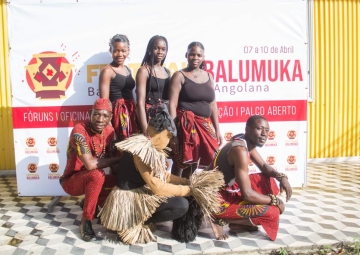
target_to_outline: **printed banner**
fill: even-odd
[[[269,140],[259,151],[266,161],[279,171],[288,174],[290,183],[295,187],[306,185],[307,73],[307,22],[306,1],[296,0],[264,0],[260,1],[234,0],[224,2],[195,0],[173,1],[158,0],[150,1],[131,0],[117,1],[42,1],[15,0],[8,4],[8,24],[10,49],[10,76],[12,85],[14,136],[18,193],[22,196],[46,196],[65,195],[58,181],[65,168],[68,137],[74,124],[89,120],[89,111],[94,101],[99,95],[98,84],[100,71],[112,61],[109,51],[109,39],[116,34],[126,34],[130,40],[130,56],[126,63],[134,77],[144,56],[149,39],[155,34],[164,35],[168,39],[169,51],[164,64],[172,73],[186,66],[185,52],[190,41],[200,41],[205,47],[205,58],[208,71],[213,77],[219,112],[220,130],[226,141],[234,134],[245,132],[245,122],[251,115],[260,114],[268,119],[271,129]],[[252,173],[258,171],[251,163],[248,170]]]

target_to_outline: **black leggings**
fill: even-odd
[[[162,222],[173,220],[181,217],[187,212],[189,205],[188,201],[186,198],[182,197],[172,197],[167,199],[167,202],[163,203],[159,206],[151,217],[145,223],[145,224]]]

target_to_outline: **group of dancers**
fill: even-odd
[[[229,238],[223,231],[223,226],[229,224],[230,232],[242,229],[249,231],[258,231],[257,225],[261,225],[272,241],[277,236],[279,215],[284,211],[284,204],[278,196],[279,188],[286,191],[286,201],[290,199],[292,190],[286,175],[278,172],[263,160],[255,148],[265,144],[269,130],[269,124],[263,116],[251,116],[247,121],[245,133],[234,136],[232,140],[222,147],[222,137],[220,133],[213,77],[206,71],[204,45],[199,42],[191,42],[186,50],[187,66],[171,75],[170,71],[163,66],[169,47],[166,37],[156,35],[149,40],[143,60],[134,80],[131,71],[125,64],[130,51],[130,42],[127,36],[118,34],[110,39],[109,50],[112,55],[112,62],[101,71],[99,79],[100,98],[95,101],[91,113],[91,118],[88,122],[76,124],[70,135],[67,151],[67,162],[64,173],[60,180],[63,190],[73,196],[85,195],[81,203],[83,213],[79,228],[82,240],[89,241],[97,239],[90,222],[98,216],[104,226],[117,232],[122,242],[127,244],[144,243],[156,240],[153,232],[159,222],[174,221],[173,238],[186,243],[194,239],[203,220],[208,220],[212,226],[215,238],[219,240]],[[248,175],[248,165],[250,160],[256,164],[262,173]],[[167,171],[169,156],[173,161],[171,172]],[[106,167],[113,169],[109,175],[103,171]],[[189,223],[193,230],[191,236],[188,229]],[[132,92],[135,88],[136,101]]]
[[[173,174],[181,176],[184,169],[184,175],[188,175],[188,169],[200,160],[200,166],[207,166],[211,162],[215,152],[221,144],[222,138],[219,129],[217,106],[215,98],[214,82],[210,74],[205,71],[205,56],[203,43],[193,42],[189,44],[185,55],[187,59],[187,67],[171,75],[170,71],[163,66],[169,48],[167,38],[157,35],[152,37],[149,41],[140,67],[136,74],[135,81],[129,68],[125,65],[125,61],[129,55],[130,49],[130,42],[127,36],[118,34],[111,38],[109,45],[109,50],[113,58],[112,62],[101,71],[99,84],[100,98],[108,98],[113,103],[113,114],[112,123],[119,140],[123,140],[136,133],[146,133],[149,118],[148,111],[150,107],[159,104],[167,104],[171,116],[175,121],[180,135],[171,139],[170,145],[173,151],[173,159],[175,163],[172,170]],[[136,101],[132,92],[135,88],[136,94]]]

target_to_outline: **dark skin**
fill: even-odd
[[[266,205],[270,204],[271,200],[269,196],[258,193],[251,188],[251,183],[248,172],[248,163],[249,165],[248,150],[251,159],[264,175],[275,178],[278,172],[264,161],[256,149],[256,147],[260,147],[264,145],[267,139],[269,130],[269,125],[267,121],[263,119],[257,119],[254,125],[250,127],[246,126],[245,139],[247,143],[248,151],[243,146],[237,146],[231,149],[227,157],[228,163],[234,167],[235,175],[235,179],[241,191],[243,199],[253,204]],[[248,229],[253,226],[249,219],[224,219],[230,224],[229,227],[235,229],[239,229],[243,228]],[[292,193],[292,189],[287,178],[281,178],[280,186],[286,191],[286,201],[290,200]],[[212,227],[217,240],[223,240],[229,237],[223,233],[223,228],[216,224],[212,223]],[[281,215],[285,208],[284,204],[280,198],[278,207]]]
[[[110,167],[111,167],[119,162],[120,158],[121,157],[101,158],[97,158],[90,154],[83,154],[79,156],[79,157],[87,170],[90,171],[101,168]],[[108,111],[104,110],[99,110],[93,109],[91,115],[90,125],[93,130],[99,133],[101,133],[111,120],[112,116],[112,113]],[[82,217],[81,222],[82,220],[82,223],[87,220],[88,219],[86,219]]]
[[[146,88],[146,84],[149,77],[149,73],[151,69],[151,62],[146,65],[140,67],[136,75],[136,86],[137,108],[138,119],[140,123],[141,132],[145,134],[148,125],[146,116],[145,105],[146,98],[147,93]],[[154,59],[153,58],[154,64],[154,69],[152,75],[162,79],[167,79],[168,75],[163,66],[161,66],[161,62],[166,56],[166,43],[163,39],[158,39],[154,45],[153,53]]]
[[[130,74],[125,65],[125,61],[129,54],[130,50],[128,44],[125,42],[115,42],[113,46],[110,47],[110,52],[112,55],[113,61],[100,72],[99,82],[99,86],[100,98],[105,98],[109,99],[110,91],[110,84],[111,80],[115,78],[116,73],[115,75],[114,71],[122,75],[126,76]]]
[[[201,84],[207,82],[209,78],[208,73],[200,68],[200,66],[203,62],[205,58],[204,51],[200,46],[194,46],[186,52],[185,56],[188,62],[188,66],[182,70],[185,76],[190,79],[197,83]],[[179,72],[175,72],[171,79],[170,83],[169,92],[169,111],[172,118],[175,119],[176,115],[176,111],[178,104],[179,95],[183,84],[184,84],[185,80],[184,76]],[[216,132],[219,146],[222,144],[222,137],[220,133],[218,118],[218,110],[215,98],[210,104],[211,110],[211,115],[210,117]],[[176,137],[170,141],[170,146],[172,150],[177,154],[179,150],[178,138]],[[211,82],[214,89],[214,82],[212,76],[210,75]],[[181,173],[175,173],[173,174],[181,175]]]

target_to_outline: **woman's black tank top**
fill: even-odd
[[[146,99],[146,103],[151,105],[158,102],[160,100],[158,99],[164,100],[168,100],[168,92],[170,80],[170,72],[169,70],[165,68],[166,73],[168,74],[168,78],[158,78],[149,74],[149,79],[146,85],[146,90],[147,94]]]
[[[117,100],[122,98],[127,99],[133,99],[133,95],[132,90],[134,89],[135,85],[135,81],[132,76],[131,74],[125,76],[118,73],[110,66],[115,73],[115,77],[111,80],[110,85],[110,89],[109,98],[111,102],[113,102]],[[125,66],[129,72],[130,74],[130,69],[126,66]]]
[[[180,71],[183,75],[185,79],[184,83],[179,94],[178,107],[184,110],[190,110],[196,115],[204,117],[211,117],[211,109],[210,104],[215,98],[215,92],[212,86],[210,75],[207,82],[203,83],[197,83],[188,78]]]

